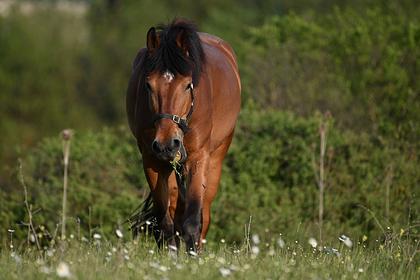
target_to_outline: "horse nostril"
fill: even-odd
[[[152,143],[152,151],[157,154],[161,152],[162,150],[159,143],[157,142],[159,141],[154,140]]]
[[[180,146],[181,142],[178,138],[174,138],[173,140],[172,138],[172,145],[174,149],[178,149]]]

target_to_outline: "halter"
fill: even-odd
[[[191,95],[191,103],[189,111],[186,117],[187,118],[182,118],[178,115],[173,114],[161,113],[158,114],[154,117],[153,122],[154,123],[159,120],[162,119],[169,119],[171,120],[178,125],[185,135],[190,129],[188,126],[188,123],[194,110],[194,93],[193,84],[191,83],[190,93]]]

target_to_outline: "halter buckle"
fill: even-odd
[[[181,119],[178,115],[173,115],[172,117],[172,121],[173,121],[177,124],[179,124]]]

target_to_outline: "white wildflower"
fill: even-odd
[[[285,244],[284,240],[280,237],[279,239],[278,237],[277,243],[280,248],[284,248]]]
[[[337,249],[333,248],[331,248],[332,253],[336,255],[336,256],[340,256],[341,255],[339,251]]]
[[[225,239],[221,239],[220,241],[221,243],[225,243]]]
[[[196,251],[191,250],[187,253],[189,253],[189,255],[195,257],[199,255],[195,252]]]
[[[100,240],[101,239],[101,235],[97,233],[95,233],[94,235],[93,233],[93,238],[97,240]]]
[[[341,240],[347,247],[351,248],[353,246],[353,242],[350,239],[350,238],[343,234],[343,236],[342,234],[339,238],[340,242]]]
[[[172,245],[168,245],[168,248],[172,251],[177,251],[178,249],[176,246]]]
[[[115,232],[116,236],[121,239],[122,237],[123,239],[123,234],[121,230],[120,229],[116,229]]]
[[[252,237],[252,242],[257,245],[260,243],[260,239],[258,235],[259,234],[253,234]]]
[[[257,255],[259,254],[260,250],[258,246],[252,246],[251,249],[252,254]]]
[[[310,239],[309,237],[308,243],[314,248],[316,248],[318,244],[316,239],[312,237]]]
[[[51,273],[51,269],[49,267],[45,266],[41,266],[39,270],[40,270],[40,272],[45,274],[49,274]]]
[[[46,253],[48,257],[52,257],[54,255],[55,251],[54,249],[50,249],[49,251],[48,249]]]
[[[61,278],[70,278],[71,276],[70,269],[67,263],[63,262],[60,262],[57,267],[56,270],[57,276]]]
[[[219,270],[221,274],[223,277],[227,277],[231,274],[231,270],[230,269],[221,267]]]
[[[274,256],[275,254],[275,252],[273,248],[270,248],[267,254],[269,255],[267,256]]]

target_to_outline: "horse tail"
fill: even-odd
[[[150,192],[146,198],[133,212],[126,222],[129,223],[134,239],[141,233],[152,234],[156,228],[157,224],[157,219],[154,212],[153,203],[152,193]]]

